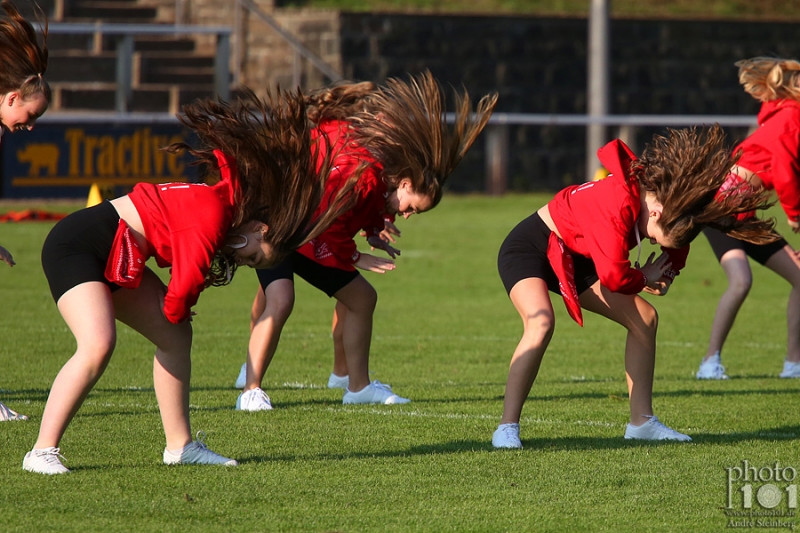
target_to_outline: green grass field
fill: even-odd
[[[496,275],[495,254],[506,233],[550,197],[545,195],[488,197],[448,195],[434,212],[399,222],[403,233],[398,270],[381,276],[366,273],[379,292],[371,361],[372,374],[414,401],[402,406],[342,406],[341,393],[324,388],[333,361],[329,330],[333,301],[299,281],[297,303],[264,384],[276,407],[272,412],[242,413],[233,410],[238,391],[232,386],[245,356],[250,306],[257,284],[254,272],[242,269],[231,287],[208,289],[196,307],[192,403],[192,428],[205,431],[210,448],[241,461],[239,468],[162,466],[163,434],[152,388],[152,346],[123,326],[109,368],[76,417],[60,445],[72,474],[50,478],[22,471],[22,458],[34,443],[49,386],[74,349],[73,340],[51,300],[38,258],[49,223],[0,224],[0,243],[14,253],[16,268],[0,267],[0,399],[32,419],[0,424],[0,500],[3,504],[2,532],[88,531],[194,532],[221,531],[322,532],[722,531],[727,525],[728,469],[742,466],[799,468],[797,381],[778,379],[785,348],[786,282],[756,265],[754,285],[723,355],[731,380],[699,383],[693,375],[705,349],[713,311],[726,283],[704,237],[696,241],[688,266],[665,298],[653,298],[661,316],[654,398],[655,411],[666,424],[693,437],[693,443],[633,443],[622,439],[628,411],[623,365],[624,330],[600,317],[588,314],[584,329],[571,322],[556,298],[557,329],[522,417],[523,451],[494,452],[489,441],[500,417],[507,367],[522,326]],[[761,530],[796,523],[792,516],[748,519]],[[787,500],[795,482],[773,482],[783,500],[772,510],[789,514]],[[742,512],[743,481],[731,484],[733,510]],[[754,511],[765,511],[756,500],[757,490],[767,484],[763,476],[751,484]],[[780,228],[797,247],[800,238]]]

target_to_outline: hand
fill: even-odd
[[[1,246],[0,247],[0,260],[1,260],[8,264],[8,265],[13,267],[16,264],[10,252]]]
[[[378,257],[369,254],[361,253],[359,259],[354,265],[355,266],[360,269],[382,274],[389,270],[395,270],[395,263],[391,260]]]
[[[380,232],[379,236],[385,241],[395,243],[396,241],[395,236],[400,237],[401,233],[397,226],[393,223],[388,220],[384,220],[384,230]]]
[[[393,247],[379,236],[371,236],[367,238],[367,240],[373,250],[378,249],[384,250],[390,257],[394,258],[398,255],[400,255],[400,250]]]
[[[659,291],[659,284],[663,277],[664,272],[671,267],[668,254],[663,252],[654,261],[655,252],[650,254],[650,255],[644,265],[640,265],[639,269],[647,279],[646,286]]]
[[[400,237],[401,233],[399,229],[395,224],[385,219],[384,222],[384,230],[379,233],[379,237],[384,241],[393,243],[397,242],[394,236]],[[360,231],[359,235],[363,237],[367,235],[366,231]],[[372,247],[370,248],[373,250],[376,248]]]
[[[800,231],[800,220],[796,221],[790,220],[789,218],[788,223],[793,233],[799,233]]]
[[[655,287],[646,286],[644,289],[645,292],[658,296],[662,296],[666,295],[672,283],[672,280],[666,277],[663,277],[655,282]]]

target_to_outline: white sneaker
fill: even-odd
[[[332,389],[347,389],[349,382],[349,375],[339,376],[333,373],[331,373],[327,384],[327,388]]]
[[[25,455],[23,462],[23,469],[31,472],[48,475],[62,474],[71,472],[60,462],[64,458],[60,453],[60,449],[55,447],[50,447],[42,449],[33,449]]]
[[[783,370],[779,375],[779,377],[784,378],[800,378],[800,362],[796,363],[794,362],[784,361],[784,366]]]
[[[375,380],[359,392],[351,392],[347,387],[343,397],[343,404],[401,404],[410,403],[409,399],[403,398],[393,393],[391,389],[377,380]]]
[[[235,383],[235,387],[238,389],[243,389],[246,384],[246,363],[244,363],[241,368],[240,372]]]
[[[260,388],[255,388],[241,393],[237,399],[236,404],[236,410],[247,411],[258,411],[273,410],[269,396]]]
[[[217,464],[227,466],[238,466],[238,461],[224,457],[208,449],[204,442],[205,435],[202,431],[198,431],[196,440],[188,444],[183,448],[174,452],[165,448],[163,455],[163,462],[168,465],[181,464]]]
[[[20,414],[12,410],[0,402],[0,421],[5,421],[28,420],[28,417]]]
[[[492,441],[493,448],[518,449],[522,449],[523,447],[519,436],[520,432],[520,427],[519,423],[508,423],[504,424],[500,424],[497,429],[493,434]]]
[[[701,362],[698,372],[696,374],[696,379],[705,379],[724,380],[729,378],[725,373],[725,368],[721,363],[720,354],[716,354]]]
[[[629,423],[626,428],[624,439],[653,440],[664,440],[689,441],[693,440],[689,436],[678,432],[662,424],[655,415],[648,417],[650,419],[641,426],[634,426]]]

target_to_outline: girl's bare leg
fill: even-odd
[[[780,251],[774,254],[764,265],[769,268],[788,281],[792,285],[787,306],[787,329],[788,335],[786,360],[795,363],[800,362],[800,260],[791,246],[787,245]]]
[[[342,322],[342,345],[344,349],[349,378],[349,391],[358,392],[369,384],[369,357],[372,333],[373,315],[377,302],[377,292],[363,276],[360,275],[333,295],[346,309]]]
[[[538,278],[527,278],[518,282],[511,290],[510,297],[523,322],[523,334],[512,357],[505,391],[504,406],[501,424],[518,423],[520,419],[522,408],[540,368],[541,361],[554,332],[555,322],[553,309],[545,281]]]
[[[625,365],[630,403],[630,420],[632,425],[637,426],[647,422],[647,417],[653,416],[652,403],[652,395],[656,348],[656,337],[658,322],[658,316],[654,307],[638,295],[627,295],[610,291],[598,281],[588,290],[580,295],[581,306],[585,309],[606,317],[624,326],[627,330],[625,353]]]
[[[191,323],[187,320],[175,325],[166,319],[162,309],[166,288],[159,278],[150,269],[146,269],[140,285],[137,289],[131,290],[122,289],[115,292],[113,296],[118,319],[141,334],[156,345],[153,374],[155,391],[161,415],[166,438],[166,447],[170,450],[179,450],[192,441],[189,415],[189,395],[190,389],[192,332]]]
[[[723,346],[732,327],[739,310],[750,290],[752,283],[752,274],[746,254],[743,250],[735,249],[727,252],[721,257],[720,264],[727,278],[728,285],[719,302],[714,316],[706,359],[722,351]]]
[[[115,312],[109,287],[100,282],[87,282],[74,287],[65,293],[58,301],[58,309],[76,339],[77,345],[76,351],[59,372],[53,384],[43,414],[39,435],[34,448],[38,449],[57,447],[68,425],[107,366],[115,347],[116,337]]]
[[[332,323],[332,336],[334,348],[334,353],[333,374],[340,377],[348,375],[348,370],[344,345],[343,325],[347,308],[343,303],[337,301],[334,311]]]
[[[248,348],[246,385],[243,390],[246,391],[261,387],[263,378],[276,352],[282,330],[292,311],[295,297],[293,280],[288,279],[278,279],[269,284],[263,292],[260,287],[253,305],[252,317],[260,308],[262,311],[252,324],[251,335]]]

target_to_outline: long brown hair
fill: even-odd
[[[390,189],[396,189],[403,178],[410,178],[414,192],[431,197],[433,208],[440,202],[444,184],[487,123],[497,102],[497,93],[482,96],[473,117],[471,99],[465,90],[462,94],[454,90],[455,108],[455,124],[452,129],[447,125],[444,97],[441,88],[428,70],[405,80],[389,78],[385,84],[379,86],[369,82],[355,83],[343,83],[308,94],[309,117],[316,122],[326,119],[346,120],[354,126],[354,141],[365,148],[383,167],[383,176]]]
[[[351,179],[330,203],[330,207],[315,219],[314,214],[322,199],[330,166],[329,158],[316,156],[320,146],[311,140],[311,126],[306,117],[304,97],[300,91],[286,92],[279,89],[275,95],[268,91],[265,99],[260,99],[250,89],[244,89],[244,96],[233,103],[210,99],[199,100],[184,106],[179,120],[198,135],[199,143],[196,147],[180,142],[167,148],[173,154],[186,150],[197,158],[196,164],[204,166],[212,178],[219,175],[217,159],[213,151],[218,149],[235,159],[239,176],[238,191],[231,231],[235,231],[251,221],[261,221],[270,228],[263,238],[273,247],[273,262],[277,263],[292,251],[320,234],[339,216],[350,207],[355,198],[351,194],[356,178]],[[235,269],[235,262],[218,268]]]
[[[48,33],[48,23],[43,14],[42,41],[40,46],[35,30],[11,2],[4,0],[0,4],[6,15],[0,18],[0,96],[17,90],[24,101],[33,95],[41,93],[49,104],[51,100],[51,88],[43,77],[47,68],[48,60],[48,50],[46,44]],[[34,4],[37,13],[42,14],[38,5]]]
[[[779,99],[788,98],[800,101],[800,63],[796,60],[765,57],[756,57],[751,59],[741,60],[735,63],[739,70],[739,80],[746,92],[756,99],[763,102]]]
[[[677,247],[688,245],[705,226],[713,227],[736,238],[758,244],[775,241],[778,237],[774,230],[774,221],[755,218],[738,219],[737,215],[768,208],[771,204],[768,199],[768,191],[736,191],[742,194],[717,195],[736,159],[726,145],[724,132],[718,125],[708,128],[668,129],[668,136],[655,135],[642,154],[631,166],[631,173],[643,191],[653,193],[663,207],[659,224],[666,235],[671,238]]]

